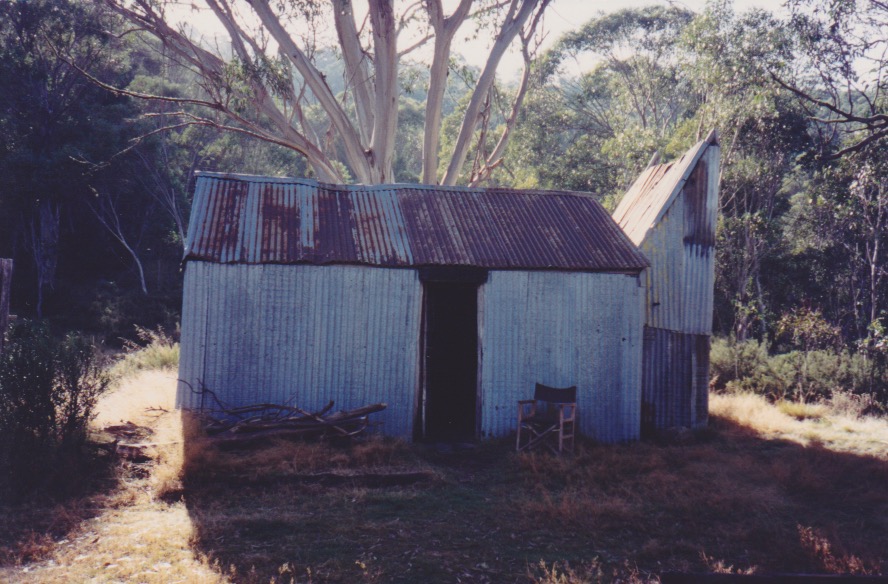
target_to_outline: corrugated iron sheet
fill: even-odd
[[[490,272],[489,281],[481,287],[479,302],[482,353],[481,370],[482,434],[489,436],[504,436],[515,430],[517,400],[532,398],[535,382],[561,387],[577,385],[579,431],[602,442],[616,442],[637,439],[640,434],[641,404],[641,372],[644,290],[637,277],[617,274],[530,272]]]
[[[179,406],[190,408],[212,408],[214,404],[189,390],[205,385],[228,404],[293,403],[307,409],[320,408],[332,399],[343,409],[382,401],[389,407],[373,417],[387,434],[410,438],[419,385],[422,286],[415,271],[339,266],[226,265],[195,261],[187,265],[182,321]],[[636,439],[640,436],[643,290],[636,275],[539,271],[493,271],[479,292],[479,382],[482,436],[504,436],[515,430],[517,400],[531,397],[535,383],[578,386],[580,431],[605,443]]]
[[[638,272],[649,264],[593,197],[576,193],[404,185],[358,186],[329,185],[301,179],[281,179],[204,173],[198,177],[184,258],[224,263],[273,264],[352,264],[398,267],[453,265],[500,269],[535,269]]]
[[[190,262],[185,273],[179,379],[178,406],[190,408],[212,408],[214,404],[189,389],[207,386],[227,404],[290,403],[314,412],[334,399],[336,409],[348,409],[378,402],[387,402],[388,408],[372,416],[372,421],[382,423],[382,431],[391,435],[409,437],[412,431],[414,398],[418,380],[421,286],[415,271],[334,266],[231,265]]]
[[[698,334],[711,334],[713,306],[715,246],[697,244],[683,241],[682,233],[683,227],[684,201],[678,199],[657,227],[642,244],[641,249],[651,261],[646,321],[649,326],[682,332]]]
[[[651,266],[647,272],[647,300],[644,335],[642,424],[645,431],[676,427],[698,427],[706,424],[708,417],[709,338],[713,312],[716,217],[718,202],[719,147],[715,139],[708,139],[696,145],[677,161],[647,169],[624,197],[614,214],[615,219],[649,259]]]
[[[642,423],[644,432],[679,427],[695,428],[705,426],[708,420],[708,397],[710,336],[686,334],[649,327],[644,328],[644,351]]]
[[[682,188],[693,170],[697,167],[697,163],[712,143],[707,139],[698,143],[685,153],[682,157],[675,161],[650,167],[643,172],[622,198],[612,216],[626,234],[636,245],[640,245],[650,231],[660,220]]]
[[[647,191],[630,192],[626,198],[635,197],[651,217],[656,216],[656,222],[645,231],[639,246],[650,262],[646,324],[652,327],[694,334],[711,334],[714,288],[715,230],[718,201],[718,179],[719,147],[703,141],[703,151],[698,144],[675,164],[694,161],[694,165],[670,176],[677,166],[668,164],[648,169],[647,175],[662,175],[657,186]],[[648,206],[657,203],[664,207]],[[638,183],[648,184],[641,178]]]

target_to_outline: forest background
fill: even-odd
[[[459,43],[465,33],[495,45],[516,18],[512,37],[527,67],[520,79],[494,78],[454,53],[441,62],[393,53],[397,68],[382,71],[383,58],[374,54],[372,75],[378,91],[388,74],[392,131],[372,134],[390,142],[390,159],[364,164],[304,71],[323,71],[322,84],[362,134],[364,120],[346,46],[303,43],[304,70],[276,53],[266,37],[241,35],[256,45],[209,39],[188,41],[207,50],[206,61],[183,59],[182,40],[150,12],[163,3],[59,0],[0,1],[0,256],[16,260],[11,309],[20,317],[46,320],[57,334],[79,330],[112,349],[135,337],[137,326],[175,331],[181,303],[182,255],[195,171],[202,170],[359,181],[423,182],[591,192],[610,210],[655,153],[671,160],[716,128],[722,145],[712,386],[750,389],[778,398],[816,399],[842,392],[865,401],[868,409],[883,411],[888,400],[888,41],[888,4],[878,0],[790,0],[777,14],[762,10],[736,11],[730,1],[713,1],[695,13],[677,3],[620,10],[599,16],[541,49],[546,1],[489,2],[463,17],[475,23],[450,38]],[[415,14],[419,45],[449,30],[434,1],[415,4],[426,8],[427,22]],[[303,21],[323,22],[318,2],[278,2]],[[276,133],[277,114],[285,114],[307,141]],[[432,95],[439,95],[439,134],[429,143]],[[228,2],[212,2],[225,17]]]

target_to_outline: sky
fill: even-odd
[[[704,8],[707,0],[553,0],[546,13],[545,20],[546,37],[543,44],[543,48],[552,44],[566,32],[577,29],[600,14],[612,12],[622,9],[658,4],[671,4],[698,12]],[[205,35],[224,34],[224,30],[208,9],[197,12],[185,8],[174,12],[174,18],[189,23]],[[454,42],[454,50],[462,55],[468,64],[480,67],[484,64],[488,51],[484,40],[466,41],[457,37],[458,42]],[[522,58],[516,49],[505,54],[498,70],[500,78],[508,81],[517,78],[520,74],[522,66]],[[734,0],[734,8],[738,13],[753,8],[759,8],[778,13],[783,13],[782,0]],[[449,4],[455,4],[455,0],[444,0],[446,12]],[[362,3],[358,0],[356,7]]]
[[[628,8],[637,8],[652,5],[675,5],[698,13],[704,9],[707,0],[680,0],[663,1],[641,0],[554,0],[546,12],[545,21],[547,34],[543,47],[550,45],[567,32],[578,29],[584,24],[603,13],[609,13]],[[754,8],[758,8],[778,13],[783,11],[782,0],[734,0],[734,10],[739,13]],[[522,60],[516,51],[504,57],[500,70],[504,79],[519,76],[522,64]],[[483,65],[484,48],[480,45],[464,52],[470,64],[478,66]]]

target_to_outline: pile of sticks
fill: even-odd
[[[262,403],[236,407],[226,404],[211,390],[201,383],[196,391],[187,381],[179,380],[214,405],[209,409],[204,409],[201,415],[205,432],[215,444],[221,448],[235,449],[260,444],[276,438],[288,439],[351,438],[363,432],[369,426],[368,415],[388,407],[385,403],[372,404],[347,411],[330,412],[335,404],[331,401],[319,411],[310,412],[293,405]]]
[[[330,412],[335,404],[331,401],[321,411],[309,412],[298,407],[278,404],[256,404],[240,407],[223,409],[206,416],[205,431],[220,448],[236,448],[245,447],[277,438],[287,439],[349,438],[359,434],[367,428],[369,414],[385,409],[386,404],[381,403],[369,405],[347,411]]]

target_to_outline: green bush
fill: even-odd
[[[179,344],[176,340],[177,334],[169,334],[160,326],[155,331],[136,326],[136,334],[142,344],[125,340],[125,352],[123,356],[114,366],[111,371],[113,377],[118,378],[125,377],[144,370],[177,369],[179,361]]]
[[[779,395],[785,391],[785,378],[775,371],[765,344],[754,340],[739,342],[732,339],[716,338],[712,341],[710,356],[710,366],[711,384],[714,389],[726,391],[744,391],[767,395]]]
[[[872,359],[859,352],[855,353],[846,350],[839,352],[827,349],[803,351],[799,350],[773,355],[769,355],[765,344],[754,340],[739,342],[723,338],[717,338],[712,341],[710,373],[712,389],[724,391],[749,391],[767,396],[774,400],[792,400],[806,402],[831,400],[834,396],[842,394],[875,396],[871,388],[888,385],[888,375],[874,370]]]
[[[108,388],[108,378],[101,368],[94,347],[82,338],[71,335],[60,341],[53,339],[45,325],[20,320],[10,329],[6,346],[0,358],[0,495],[16,499],[28,493],[46,490],[56,492],[76,483],[77,469],[85,461],[84,446],[89,422],[93,415],[97,398]]]

